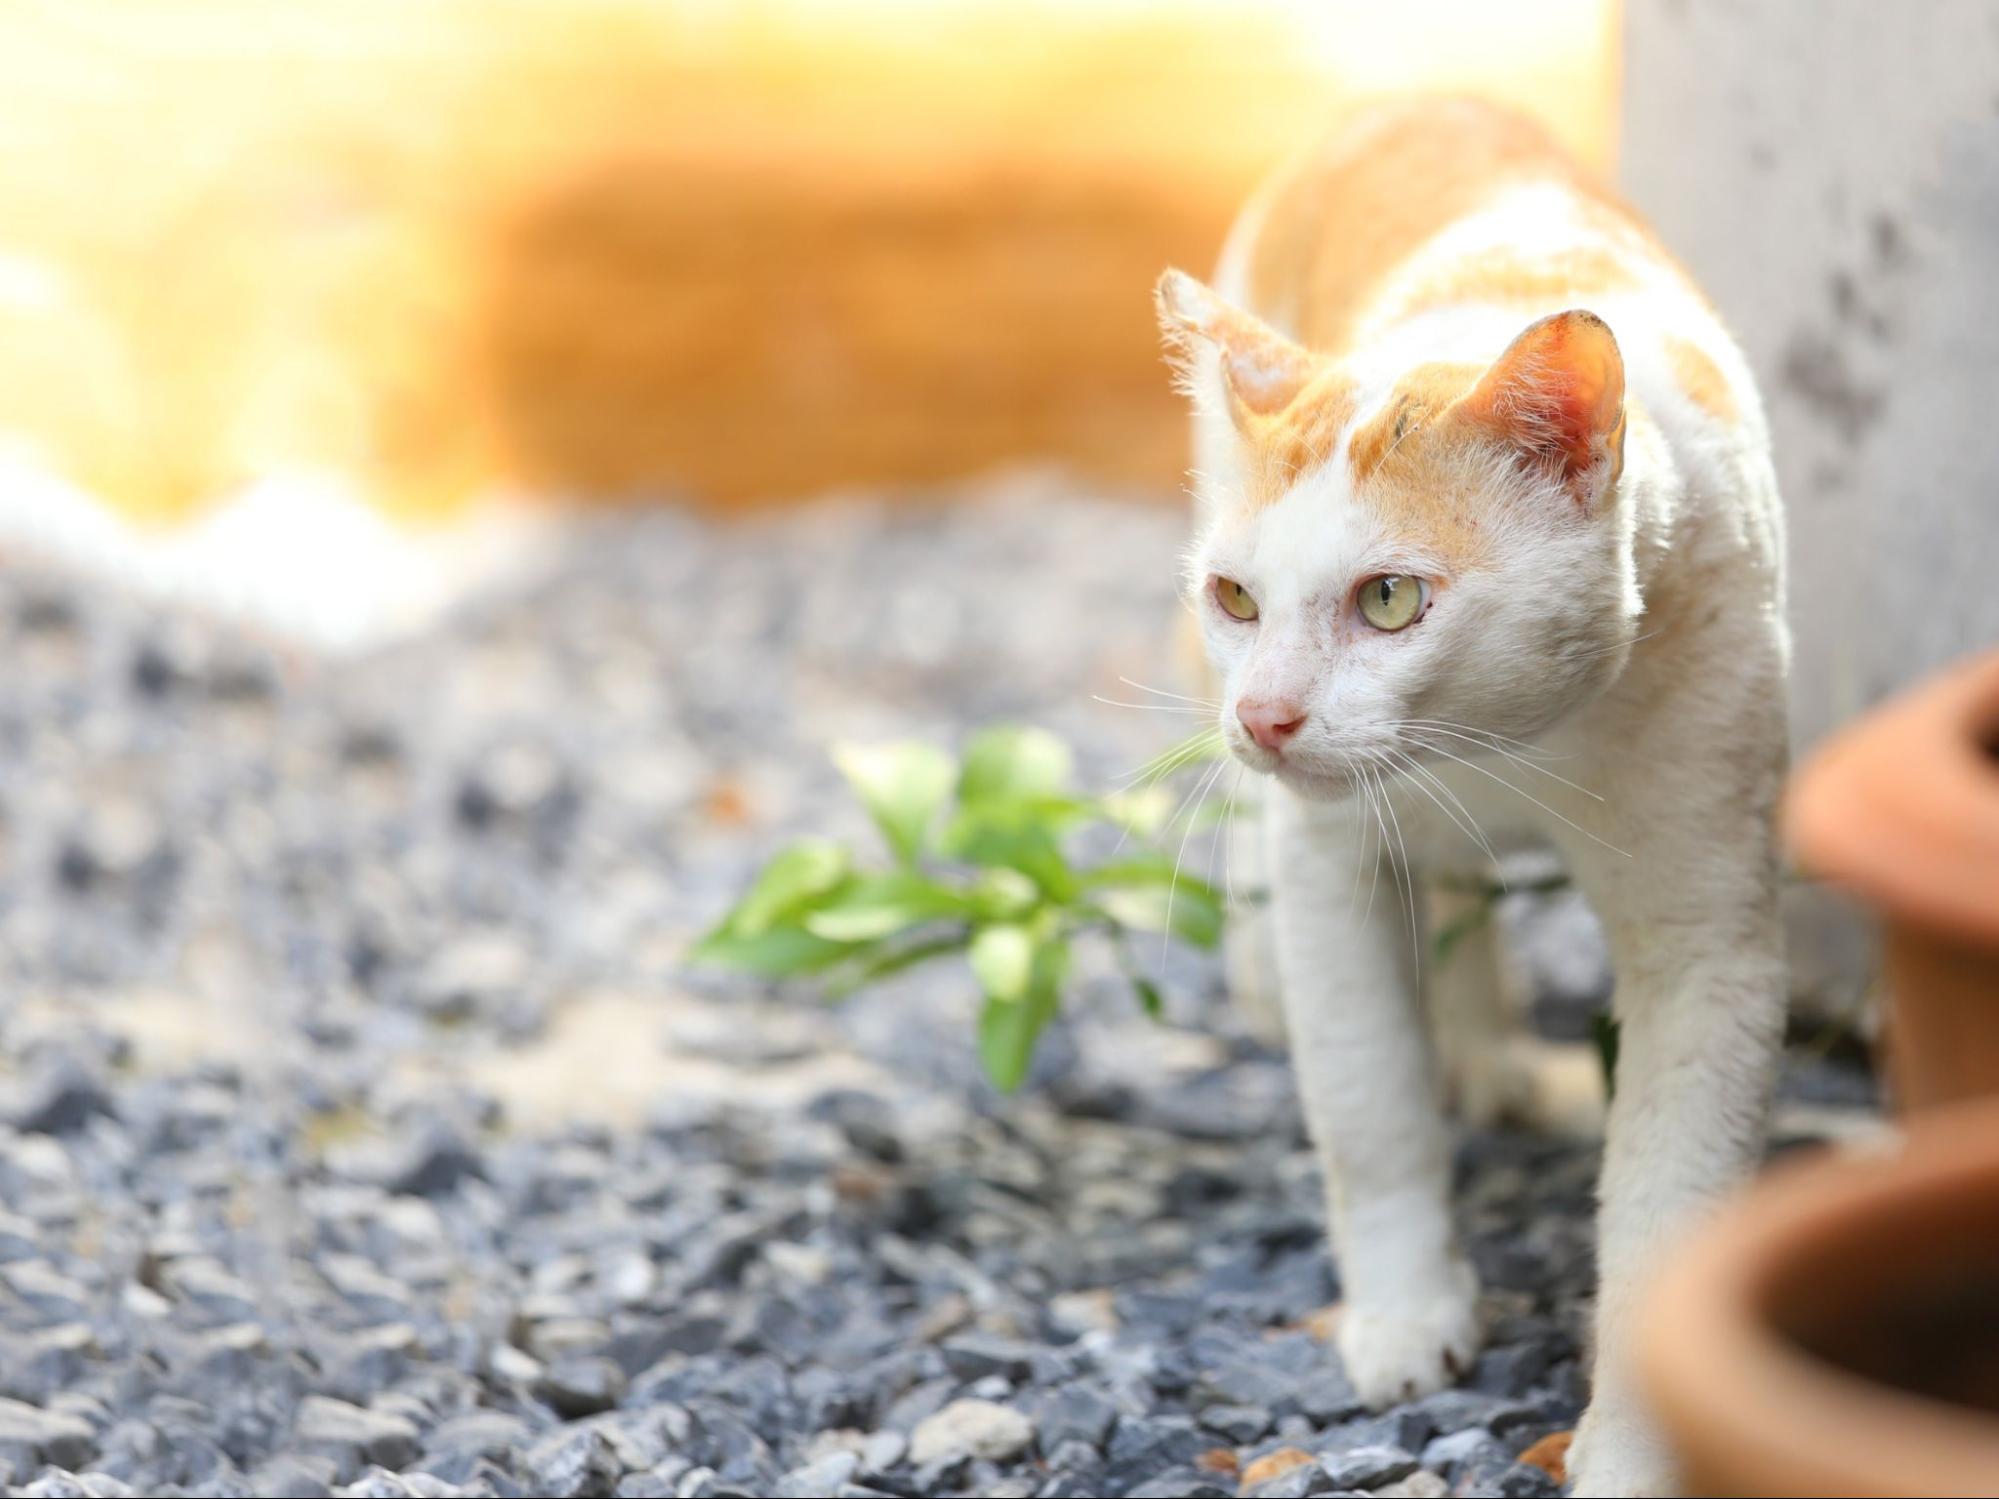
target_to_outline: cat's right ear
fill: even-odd
[[[1310,381],[1315,369],[1312,355],[1252,315],[1224,301],[1206,285],[1183,272],[1169,269],[1156,286],[1156,304],[1163,337],[1183,388],[1202,408],[1223,410],[1246,435],[1260,421],[1281,413]]]

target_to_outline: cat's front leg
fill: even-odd
[[[1630,1329],[1663,1259],[1716,1201],[1747,1178],[1759,1160],[1786,1007],[1776,865],[1763,819],[1738,808],[1732,818],[1688,818],[1667,837],[1633,847],[1631,863],[1595,893],[1608,929],[1616,972],[1615,1006],[1620,1038],[1600,1189],[1598,1297],[1593,1395],[1570,1457],[1573,1492],[1594,1497],[1677,1493],[1671,1457],[1634,1383]]]
[[[1357,808],[1303,803],[1282,788],[1272,790],[1268,812],[1270,869],[1282,998],[1305,1115],[1325,1176],[1332,1239],[1345,1299],[1335,1339],[1360,1398],[1376,1408],[1440,1388],[1468,1367],[1478,1343],[1475,1278],[1454,1234],[1450,1211],[1448,1140],[1416,988],[1412,934],[1402,887]]]

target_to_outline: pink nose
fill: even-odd
[[[1260,746],[1273,752],[1280,751],[1284,743],[1303,726],[1307,715],[1297,704],[1286,700],[1261,700],[1239,699],[1236,711],[1240,722]]]

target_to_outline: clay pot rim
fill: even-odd
[[[1770,1325],[1772,1294],[1798,1253],[1882,1220],[1913,1203],[1972,1188],[1990,1193],[1999,1178],[1999,1099],[1984,1099],[1926,1114],[1898,1147],[1878,1153],[1843,1153],[1780,1167],[1690,1244],[1668,1269],[1640,1315],[1641,1374],[1680,1451],[1727,1454],[1730,1474],[1744,1467],[1785,1475],[1785,1485],[1740,1490],[1754,1494],[1989,1495],[1999,1466],[1999,1421],[1974,1411],[1869,1381],[1799,1348]]]
[[[1856,892],[1889,915],[1980,945],[1999,943],[1999,753],[1999,652],[1987,652],[1930,679],[1829,741],[1801,770],[1788,797],[1787,826],[1791,843],[1808,870]]]

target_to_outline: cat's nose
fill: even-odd
[[[1270,751],[1280,751],[1286,741],[1302,727],[1307,717],[1305,710],[1292,701],[1280,699],[1239,699],[1236,708],[1237,717],[1256,743]]]

